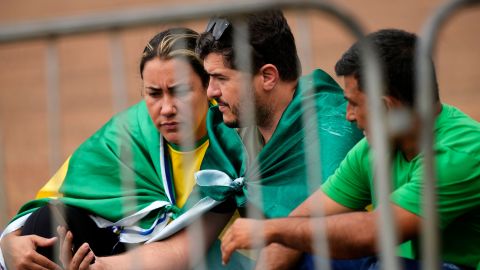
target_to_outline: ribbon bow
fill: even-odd
[[[207,196],[217,201],[224,201],[233,196],[238,207],[245,205],[246,200],[245,194],[246,192],[246,187],[244,178],[240,177],[232,180],[230,176],[225,173],[221,171],[215,170],[202,170],[195,173],[195,178],[201,194],[203,196]]]

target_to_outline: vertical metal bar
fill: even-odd
[[[47,120],[48,132],[49,154],[49,174],[53,175],[60,166],[61,147],[60,138],[60,105],[59,74],[58,43],[57,38],[51,38],[47,40],[46,57],[46,73],[47,81],[46,79],[47,93]],[[54,249],[54,257],[59,258],[60,251],[57,245]],[[54,217],[52,216],[52,226],[51,231],[56,232],[55,222],[53,221]],[[64,208],[60,207],[61,216],[64,214]]]
[[[5,184],[6,180],[4,166],[5,158],[4,160],[5,152],[2,129],[0,127],[0,228],[4,228],[8,221],[7,205],[8,207],[6,188]],[[0,229],[0,234],[2,233],[2,229]]]
[[[117,31],[110,31],[110,37],[111,65],[112,73],[111,77],[112,81],[112,89],[113,109],[114,113],[118,113],[126,108],[128,103],[128,98],[124,68],[125,67],[123,49],[121,38],[121,34]]]
[[[49,172],[51,176],[54,173],[60,165],[60,155],[61,151],[60,134],[60,112],[59,69],[57,39],[50,39],[47,41],[46,58],[46,66],[47,104],[47,118],[48,132],[49,154]]]
[[[383,269],[394,270],[399,270],[399,263],[396,256],[397,232],[389,198],[391,191],[391,156],[387,128],[386,110],[382,102],[382,97],[384,93],[384,86],[380,63],[372,45],[366,42],[362,45],[363,53],[363,58],[366,68],[367,74],[365,74],[368,109],[368,113],[369,141],[373,155],[375,194],[377,198],[379,215],[380,233],[379,245],[381,249],[380,258]]]
[[[455,12],[462,8],[475,4],[480,4],[479,0],[455,0],[447,3],[438,8],[423,27],[421,34],[421,38],[417,47],[416,58],[417,82],[416,105],[419,115],[421,123],[420,138],[420,149],[424,156],[423,162],[424,194],[422,211],[423,210],[421,233],[422,253],[422,269],[439,269],[440,265],[440,260],[439,249],[440,243],[438,227],[439,217],[437,209],[436,182],[435,165],[434,166],[435,154],[433,149],[434,139],[434,123],[435,119],[434,106],[434,95],[433,88],[434,84],[432,76],[431,56],[434,49],[434,45],[441,27]]]
[[[235,54],[235,64],[238,70],[242,71],[243,79],[238,90],[240,91],[239,100],[242,101],[240,111],[242,112],[238,119],[240,127],[257,127],[256,116],[255,93],[252,85],[253,73],[252,68],[253,64],[252,57],[252,48],[250,44],[250,34],[248,25],[245,17],[239,16],[233,22],[233,47]],[[247,217],[257,219],[263,219],[263,191],[261,183],[253,185],[249,185],[249,192],[253,200],[259,203],[256,210],[254,203],[247,203]],[[256,143],[248,139],[245,143],[248,149],[254,149],[253,153],[248,153],[250,163],[248,175],[248,181],[255,183],[259,183],[260,179],[259,168],[257,160],[257,156],[249,156],[258,154],[255,148]],[[261,247],[265,246],[265,239],[260,239]],[[263,232],[263,226],[255,229]],[[254,237],[254,231],[251,236]],[[247,144],[252,143],[252,145]]]
[[[328,142],[321,142],[318,130],[318,125],[317,110],[314,99],[304,99],[302,105],[306,109],[302,115],[303,127],[310,123],[311,127],[306,132],[304,146],[306,155],[305,160],[307,164],[317,164],[314,166],[307,166],[307,182],[309,193],[312,194],[318,189],[318,179],[322,177],[321,151],[322,143]],[[314,256],[314,261],[315,269],[330,270],[331,268],[329,257],[330,253],[328,249],[328,245],[325,224],[324,222],[319,223],[311,221],[314,243],[313,250]],[[297,41],[300,57],[302,60],[302,68],[306,68],[309,72],[313,69],[312,60],[313,55],[312,50],[310,33],[312,33],[308,18],[304,12],[297,12],[298,33],[298,41]],[[323,204],[321,201],[311,209],[311,216],[316,217],[324,217]],[[308,151],[308,148],[318,150],[316,151]],[[309,91],[315,91],[315,89],[306,89]],[[317,121],[308,121],[314,119]]]
[[[186,104],[189,106],[182,106],[182,101],[178,100],[175,104],[177,112],[181,118],[186,120],[180,128],[181,140],[180,144],[183,150],[183,172],[191,172],[195,159],[195,152],[190,150],[195,148],[196,140],[197,125],[194,113],[195,108],[193,108],[195,101],[192,99],[190,104]],[[187,227],[188,249],[189,268],[195,266],[195,269],[202,270],[207,268],[205,260],[200,260],[206,252],[206,249],[204,244],[206,240],[203,233],[204,231],[204,224],[201,222],[195,222]],[[170,60],[171,61],[175,61],[175,72],[174,70],[175,81],[179,81],[183,83],[180,87],[186,87],[190,89],[179,89],[179,91],[193,91],[192,86],[192,82],[190,79],[192,75],[189,70],[182,68],[182,62],[192,65],[185,60],[182,60],[182,57],[178,57]],[[199,201],[200,197],[197,192],[190,193],[189,199],[193,199],[193,201]],[[176,41],[180,48],[186,48],[187,46],[185,38]],[[185,174],[183,180],[187,183],[194,180],[190,179],[188,174]]]
[[[114,113],[119,113],[127,107],[127,93],[125,81],[123,48],[120,34],[117,30],[113,30],[109,33],[110,49],[111,78],[112,86],[112,104]],[[127,169],[123,166],[119,165],[120,170],[119,172],[121,181],[121,188],[124,190],[135,190],[135,182],[133,172]],[[127,145],[121,148],[120,157],[121,162],[128,164],[133,164],[132,147]],[[135,209],[135,205],[139,202],[130,197],[122,201],[122,207],[125,209]],[[135,259],[129,263],[129,267],[133,269],[141,269],[142,263],[140,260]],[[121,121],[128,122],[128,120],[124,114],[125,118],[117,118]],[[137,259],[141,257],[133,257]],[[121,137],[116,139],[121,140]]]

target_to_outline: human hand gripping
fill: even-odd
[[[58,234],[60,237],[60,261],[62,262],[64,269],[70,270],[74,270],[78,269],[82,270],[91,269],[103,269],[101,262],[97,259],[87,243],[82,244],[78,249],[74,255],[72,248],[73,244],[73,234],[69,231],[66,230],[66,228],[59,226],[57,229]]]
[[[27,269],[47,269],[56,270],[61,269],[61,267],[36,251],[37,247],[44,247],[53,246],[57,240],[57,237],[46,238],[35,235],[31,235],[21,236],[21,232],[20,229],[4,236],[0,244],[5,261],[8,269],[16,269],[20,270]]]
[[[268,223],[268,221],[251,219],[239,218],[232,224],[224,235],[222,239],[221,249],[222,253],[222,262],[224,265],[228,263],[233,252],[238,249],[251,249],[260,248],[271,243],[274,235]]]

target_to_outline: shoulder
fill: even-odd
[[[435,146],[438,153],[440,154],[444,152],[452,154],[458,153],[479,160],[480,154],[480,123],[476,121],[455,107],[449,105],[443,104],[441,113],[437,119],[435,129],[435,139],[436,141]]]

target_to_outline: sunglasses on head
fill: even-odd
[[[217,41],[221,38],[224,32],[229,28],[230,24],[230,22],[226,19],[224,18],[215,17],[211,18],[207,25],[206,30],[206,32],[211,32],[213,36],[216,41]]]

